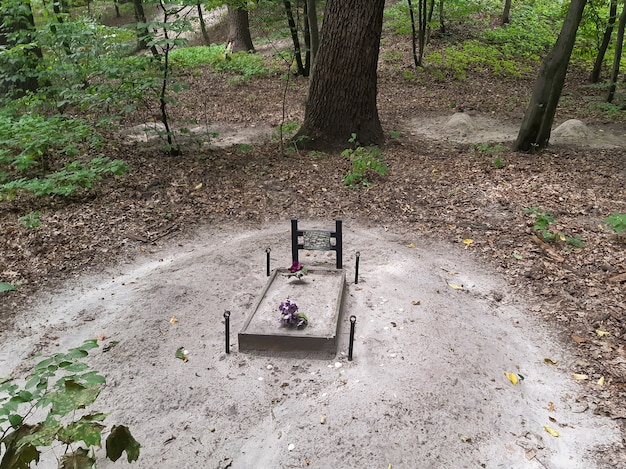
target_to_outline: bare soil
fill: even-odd
[[[626,213],[624,121],[589,112],[582,72],[571,72],[556,124],[577,118],[587,125],[582,137],[568,135],[540,154],[520,154],[510,150],[532,86],[532,76],[502,81],[481,72],[465,81],[436,81],[423,74],[408,80],[409,47],[386,32],[379,74],[379,110],[388,138],[383,151],[389,174],[371,177],[372,187],[350,190],[341,183],[351,164],[339,155],[289,151],[269,131],[281,123],[302,121],[308,80],[292,77],[287,85],[278,74],[233,84],[228,77],[205,69],[181,77],[190,85],[173,114],[178,123],[190,118],[206,129],[221,128],[217,138],[185,137],[182,157],[165,156],[161,140],[128,138],[131,127],[146,124],[145,118],[127,122],[123,131],[110,131],[103,155],[126,160],[133,170],[68,199],[21,196],[0,206],[0,280],[21,286],[0,296],[0,374],[25,372],[34,353],[52,351],[101,334],[120,345],[94,357],[94,364],[110,379],[101,401],[114,422],[128,422],[145,447],[138,467],[418,467],[425,461],[432,467],[618,467],[625,464],[626,393],[625,242],[602,221],[615,212]],[[351,285],[343,321],[354,312],[359,316],[358,357],[350,364],[345,360],[347,324],[343,325],[343,343],[336,358],[223,354],[221,312],[236,309],[233,328],[239,327],[264,282],[263,249],[272,245],[274,262],[285,266],[289,258],[285,233],[292,215],[318,226],[343,217],[351,231],[350,249],[371,257],[361,286]],[[536,206],[555,215],[554,231],[582,239],[584,247],[539,238],[525,209]],[[470,122],[465,130],[445,128],[461,102]],[[17,218],[35,210],[41,211],[42,227],[27,229]],[[175,349],[184,344],[193,352],[188,364],[172,357]],[[516,372],[529,377],[516,389],[502,372]],[[402,50],[402,61],[385,61],[385,50]],[[556,427],[563,436],[555,440],[542,427]],[[182,317],[178,329],[168,322],[172,316]],[[588,375],[588,380],[574,381],[572,373]],[[563,414],[549,414],[549,401]],[[229,132],[241,140],[222,141]]]

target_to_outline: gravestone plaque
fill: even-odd
[[[331,235],[330,231],[316,230],[304,230],[303,233],[303,243],[304,249],[309,250],[331,250],[332,248],[330,238],[331,240]]]

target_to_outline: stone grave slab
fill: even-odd
[[[289,273],[288,269],[279,268],[274,270],[238,336],[239,351],[255,350],[268,351],[315,351],[336,353],[338,328],[345,289],[345,271],[338,269],[308,268],[308,272],[301,280],[286,277]],[[279,304],[286,299],[293,301],[298,305],[300,311],[308,317],[308,324],[300,329],[281,326]]]

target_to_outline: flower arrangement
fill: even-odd
[[[303,313],[299,313],[297,304],[288,299],[281,302],[279,308],[281,315],[279,320],[283,326],[300,328],[305,326],[308,324],[308,320],[307,316]]]
[[[295,261],[288,269],[289,273],[286,277],[295,277],[299,280],[305,275],[307,274],[307,269],[301,264],[297,261]]]

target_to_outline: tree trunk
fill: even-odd
[[[311,64],[310,69],[314,65],[318,50],[319,46],[319,29],[318,25],[317,16],[316,0],[307,0],[307,12],[308,20],[310,31],[310,40],[311,60]]]
[[[346,147],[351,134],[355,133],[360,144],[365,145],[383,143],[383,133],[376,106],[377,88],[377,68],[385,0],[328,0],[325,12],[318,55],[311,79],[311,83],[305,111],[304,123],[294,139],[301,142],[303,147],[321,149]]]
[[[581,20],[586,0],[571,0],[561,31],[554,47],[543,61],[530,103],[525,114],[514,148],[519,151],[537,150],[546,147],[550,138],[551,128],[559,99],[562,91],[569,62],[576,37],[577,30]]]
[[[624,32],[626,24],[626,5],[625,3],[619,21],[618,30],[615,48],[615,54],[614,59],[609,90],[607,97],[607,102],[612,103],[615,94],[617,81],[619,73],[624,39]]]
[[[611,0],[608,23],[604,33],[602,42],[597,54],[593,70],[590,76],[590,83],[598,83],[600,79],[601,71],[604,58],[610,42],[617,14],[617,0]]]
[[[202,5],[201,3],[197,3],[197,9],[200,26],[203,39],[206,46],[210,46],[210,40],[203,14]]]
[[[228,6],[228,26],[229,30],[227,42],[227,47],[230,52],[249,51],[254,51],[249,25],[249,21],[248,10],[241,7],[234,7]]]
[[[510,23],[511,0],[505,0],[505,2],[503,12],[501,18],[501,25],[504,25]]]
[[[300,44],[297,27],[293,14],[291,3],[289,0],[284,1],[285,10],[287,17],[291,36],[294,47],[294,57],[296,62],[297,68],[297,75],[302,76],[307,76],[305,73],[304,63],[303,63]]]
[[[150,32],[146,26],[145,26],[147,22],[143,5],[143,0],[133,0],[135,18],[138,24],[137,29],[138,46],[138,50],[141,50],[147,48],[147,40],[150,34]],[[154,57],[158,57],[159,54],[158,51],[154,45],[149,48]],[[143,26],[139,26],[140,23]]]

